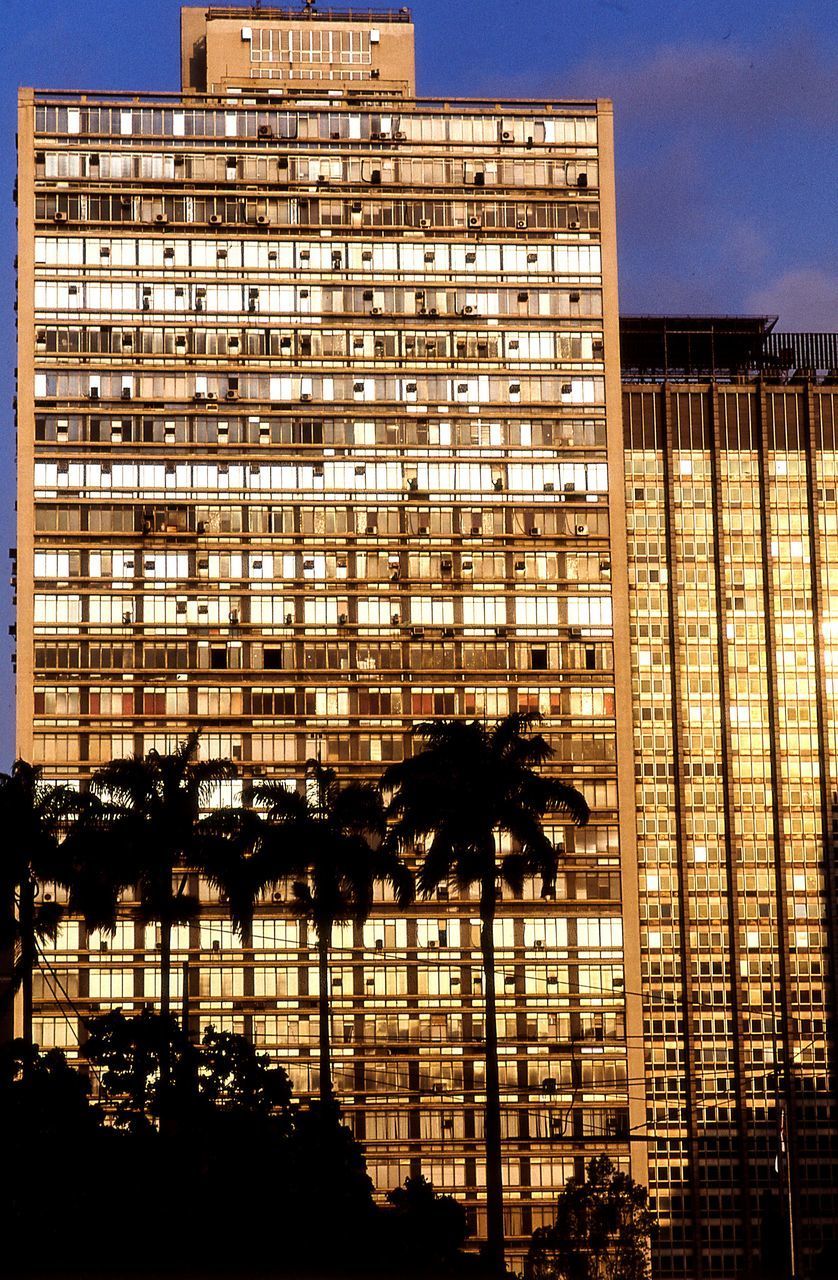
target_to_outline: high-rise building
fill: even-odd
[[[243,779],[271,775],[298,786],[313,756],[350,777],[371,777],[410,750],[416,720],[540,710],[559,774],[582,789],[594,812],[586,829],[551,828],[565,852],[554,900],[502,898],[497,932],[507,1229],[518,1245],[551,1214],[557,1188],[597,1150],[645,1178],[643,1063],[637,907],[611,110],[608,102],[416,100],[410,13],[304,13],[259,7],[184,10],[182,94],[21,92],[19,117],[18,754],[44,765],[48,777],[81,782],[109,758],[173,747],[191,727],[203,726],[202,752],[237,760]],[[465,1203],[482,1233],[482,1011],[476,902],[451,890],[401,916],[381,900],[367,926],[337,932],[332,984],[335,1084],[382,1192],[419,1169]],[[176,955],[189,959],[189,1009],[196,1024],[247,1030],[286,1064],[301,1095],[317,1088],[316,986],[310,937],[280,901],[264,904],[246,952],[227,924],[224,910],[205,888],[203,918],[176,934]],[[154,929],[140,924],[130,905],[110,942],[67,922],[37,976],[36,1039],[74,1050],[85,1013],[120,1004],[128,1013],[158,999]]]
[[[656,1276],[728,1277],[772,1274],[761,1265],[772,1260],[782,1274],[808,1275],[823,1245],[834,1239],[838,1213],[835,1012],[835,816],[838,799],[838,646],[838,386],[838,335],[776,334],[771,319],[625,318],[622,323],[627,500],[650,1191],[662,1223],[655,1249]],[[785,1266],[790,1205],[797,1270]]]

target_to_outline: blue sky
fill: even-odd
[[[706,311],[779,314],[781,329],[838,328],[838,7],[833,0],[414,0],[419,92],[431,96],[604,96],[615,101],[621,304],[623,312]],[[13,544],[14,209],[12,203],[16,87],[175,90],[179,82],[179,0],[3,0],[0,42],[0,483],[0,553]],[[12,684],[5,633],[12,614],[8,591],[0,599],[0,766],[9,760]]]

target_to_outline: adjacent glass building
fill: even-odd
[[[785,1276],[790,1207],[798,1275],[807,1275],[825,1242],[833,1240],[838,1209],[836,1190],[834,813],[838,794],[836,722],[838,523],[838,335],[774,334],[771,319],[626,318],[622,332],[642,963],[650,1189],[662,1222],[654,1266],[657,1276],[748,1276],[772,1263]]]
[[[488,102],[416,100],[410,15],[231,9],[184,10],[182,95],[21,93],[19,121],[18,754],[43,764],[50,778],[82,782],[110,757],[172,747],[191,728],[204,725],[203,752],[237,760],[243,779],[269,775],[299,786],[312,756],[350,776],[370,777],[411,749],[411,725],[429,718],[540,710],[560,774],[583,790],[594,812],[588,828],[553,831],[565,851],[555,901],[504,899],[497,930],[508,1234],[520,1243],[549,1216],[558,1187],[601,1149],[645,1180],[645,1115],[635,861],[626,563],[610,104],[603,102]],[[450,891],[400,917],[382,900],[367,926],[338,936],[332,980],[336,1085],[381,1192],[419,1170],[464,1202],[482,1231],[482,1008],[476,904]],[[316,1088],[316,977],[311,940],[280,899],[263,904],[251,945],[243,950],[206,888],[204,918],[178,935],[193,1023],[248,1031],[287,1065],[302,1096]],[[84,1013],[117,1005],[134,1011],[157,999],[154,931],[134,920],[130,901],[114,939],[90,937],[68,923],[38,976],[36,1038],[75,1051]]]

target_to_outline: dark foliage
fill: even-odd
[[[558,1198],[555,1224],[534,1232],[528,1259],[527,1275],[533,1280],[646,1280],[649,1266],[648,1244],[655,1225],[654,1216],[647,1206],[647,1191],[627,1174],[617,1170],[607,1155],[591,1159],[584,1179],[571,1178]]]

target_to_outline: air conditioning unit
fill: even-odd
[[[170,221],[167,215],[163,213],[159,213],[155,215],[154,220],[156,224],[166,224]]]
[[[273,137],[273,129],[268,125],[259,125],[257,131],[257,136],[262,139],[271,138]]]
[[[528,226],[528,220],[525,218],[520,218],[516,220],[516,229],[526,229]]]
[[[375,316],[379,316],[383,313],[382,308],[378,307],[372,307],[371,310],[371,315]]]
[[[194,394],[193,399],[197,401],[202,401],[206,400],[206,393],[203,391],[198,391],[196,390]]]
[[[53,221],[56,223],[67,223],[67,214],[60,211],[56,211],[53,216]]]
[[[568,223],[568,228],[572,230],[576,230],[580,229],[582,223],[578,220],[570,220]]]
[[[588,180],[587,173],[582,172],[577,175],[577,187],[582,189],[587,188],[588,184]]]
[[[396,131],[393,135],[394,140],[401,141],[405,141],[407,138],[407,134],[402,131]]]
[[[541,530],[540,526],[533,525],[529,527],[528,532],[529,536],[538,536],[541,534]]]
[[[261,214],[256,216],[256,224],[260,226],[264,226],[269,225],[269,220],[267,216]]]
[[[580,523],[575,525],[575,534],[578,536],[584,536],[588,534],[589,530],[587,523]]]
[[[238,392],[233,389],[228,389],[226,393],[226,399],[229,401],[233,401],[238,399]]]
[[[431,224],[430,220],[422,217],[419,221],[419,225],[420,229],[426,229],[430,228]]]
[[[223,220],[220,214],[214,213],[209,216],[208,220],[209,224],[214,226],[221,225]]]
[[[501,133],[501,140],[507,142],[514,141],[514,136],[512,130],[503,130]]]
[[[482,226],[482,219],[478,216],[472,215],[467,218],[467,224],[469,228],[478,228]]]
[[[90,386],[88,393],[88,397],[93,400],[98,400],[100,396],[100,392],[99,387],[95,386]]]
[[[312,401],[312,397],[311,393],[305,392],[300,394],[300,398],[301,402],[307,403]]]

